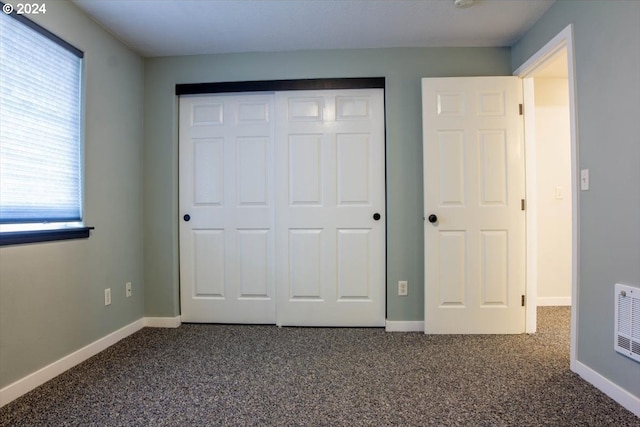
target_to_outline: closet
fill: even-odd
[[[339,89],[334,90],[299,90],[253,93],[181,95],[179,103],[179,154],[180,288],[182,322],[274,324],[304,326],[385,326],[385,166],[384,89]]]

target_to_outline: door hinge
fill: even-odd
[[[523,104],[519,104],[519,115],[523,115]]]
[[[523,306],[524,308],[525,304],[525,295],[522,295],[521,298],[521,306]]]
[[[521,199],[521,210],[524,211],[526,210],[526,203],[525,199]]]

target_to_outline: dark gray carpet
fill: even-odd
[[[500,336],[428,336],[418,333],[387,333],[380,329],[279,328],[273,326],[183,325],[177,329],[144,329],[17,400],[0,409],[0,426],[60,426],[65,425],[128,426],[252,425],[269,426],[351,426],[364,425],[427,426],[640,426],[640,419],[569,371],[569,308],[539,308],[539,332],[534,335]]]

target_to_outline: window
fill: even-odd
[[[0,21],[0,245],[84,237],[88,237],[88,228],[83,226],[82,217],[83,182],[82,178],[81,95],[82,52],[21,15],[1,13]]]

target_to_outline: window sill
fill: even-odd
[[[90,231],[94,229],[94,227],[75,227],[73,228],[54,229],[44,230],[40,230],[0,232],[0,246],[14,245],[64,240],[88,238],[90,235]]]

